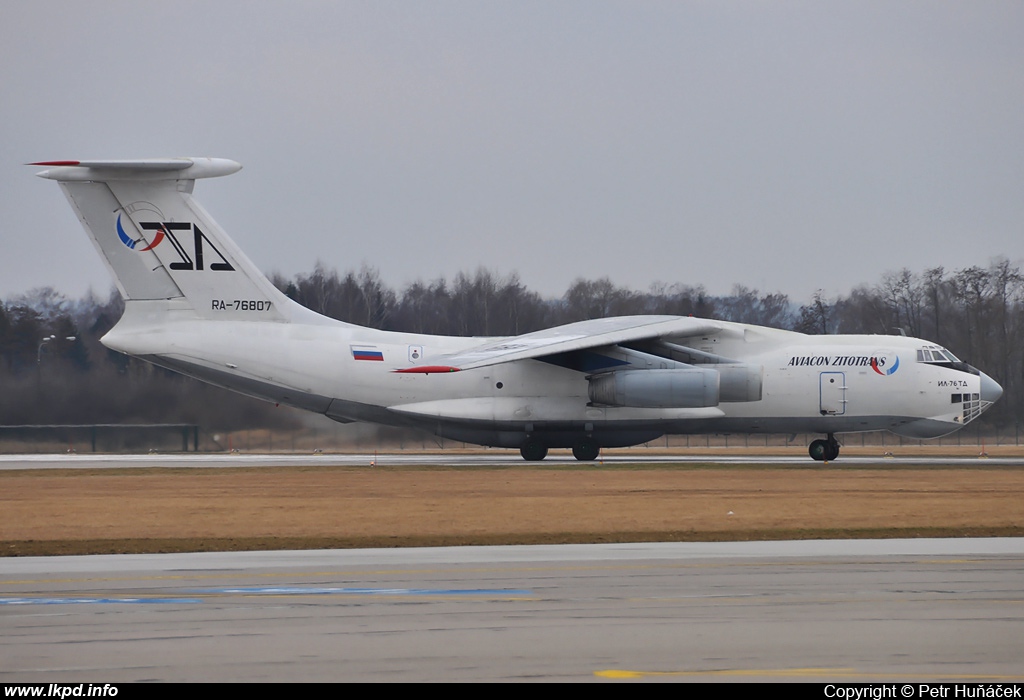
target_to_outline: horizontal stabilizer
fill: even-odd
[[[188,158],[169,158],[130,160],[89,160],[85,161],[69,160],[47,161],[35,162],[28,165],[45,166],[51,168],[36,174],[40,177],[61,181],[92,181],[181,179],[190,180],[230,175],[240,170],[242,166],[235,161],[218,158],[192,157]]]

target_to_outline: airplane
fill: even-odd
[[[48,161],[29,164],[47,168],[36,175],[57,181],[114,278],[126,305],[122,318],[101,340],[107,347],[212,384],[275,403],[316,412],[343,423],[358,421],[423,429],[454,441],[519,450],[525,461],[543,460],[551,448],[569,447],[577,460],[595,460],[603,448],[639,445],[668,434],[733,433],[816,433],[807,451],[815,461],[832,461],[840,454],[839,434],[886,430],[911,438],[934,438],[954,432],[974,420],[1000,398],[1003,390],[996,381],[932,342],[903,336],[861,335],[813,335],[741,323],[680,316],[630,316],[588,320],[512,337],[484,338],[422,335],[366,328],[321,316],[289,299],[267,279],[192,196],[195,180],[235,174],[242,166],[232,160],[209,158],[165,158],[138,160]]]

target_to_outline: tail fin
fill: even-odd
[[[229,320],[284,321],[312,313],[287,298],[262,274],[191,195],[196,179],[233,174],[242,166],[231,160],[204,158],[177,158],[123,161],[63,161],[32,163],[51,167],[37,175],[58,181],[86,230],[113,275],[125,301],[167,300],[169,308],[193,310],[201,318]]]

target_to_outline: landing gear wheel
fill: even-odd
[[[520,445],[520,453],[524,460],[529,461],[541,461],[547,456],[548,450],[547,446],[540,441],[534,438],[528,438]]]
[[[811,458],[816,461],[825,461],[829,452],[828,442],[824,440],[818,439],[811,442],[808,449]]]
[[[600,450],[600,445],[592,438],[587,437],[580,440],[573,446],[572,451],[575,458],[580,461],[593,461],[598,457]]]
[[[808,449],[811,458],[817,461],[833,461],[839,456],[840,446],[833,436],[830,434],[827,440],[813,440]]]

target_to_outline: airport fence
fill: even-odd
[[[200,451],[200,427],[195,424],[176,424],[64,424],[42,425],[0,425],[0,452],[75,452],[84,451],[99,452]]]

